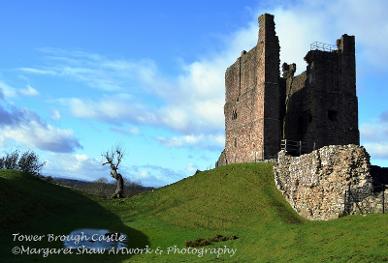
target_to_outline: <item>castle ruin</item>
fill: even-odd
[[[275,31],[274,15],[264,14],[259,17],[258,44],[248,52],[242,50],[240,58],[226,70],[225,77],[226,94],[224,110],[225,118],[225,148],[217,162],[217,166],[233,163],[254,162],[276,158],[281,146],[282,140],[296,141],[303,142],[304,151],[309,152],[327,145],[336,145],[359,144],[358,115],[358,100],[356,94],[355,52],[355,41],[354,36],[344,35],[337,41],[337,48],[320,45],[314,45],[304,58],[307,63],[307,70],[295,77],[296,65],[283,63],[282,68],[282,73],[280,77],[279,41]]]

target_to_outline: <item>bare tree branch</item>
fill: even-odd
[[[120,165],[122,159],[124,155],[123,151],[119,148],[116,148],[117,158],[117,162],[116,166],[118,169],[119,163]]]
[[[118,146],[116,146],[114,150],[113,148],[110,152],[108,151],[101,155],[107,161],[102,164],[103,165],[109,164],[111,169],[110,175],[115,179],[116,179],[117,184],[116,185],[116,190],[112,197],[115,198],[119,198],[123,197],[123,185],[124,183],[123,178],[119,172],[118,174],[118,167],[122,160],[124,156],[124,153],[122,149]]]

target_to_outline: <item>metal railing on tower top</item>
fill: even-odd
[[[310,50],[314,50],[329,51],[329,52],[333,51],[337,49],[336,46],[329,44],[316,41],[310,44]]]

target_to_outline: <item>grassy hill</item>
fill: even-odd
[[[72,190],[51,184],[38,178],[15,171],[9,170],[0,170],[0,262],[101,262],[122,262],[123,257],[117,256],[78,256],[51,256],[44,258],[41,256],[15,256],[10,253],[12,247],[21,245],[38,248],[53,247],[62,247],[62,242],[12,242],[12,233],[31,234],[37,235],[46,234],[67,235],[72,231],[79,228],[100,228],[123,232],[136,237],[138,246],[144,246],[148,243],[146,236],[140,232],[125,225],[118,216],[109,211],[93,200],[86,196]]]
[[[90,197],[17,173],[0,172],[0,213],[9,215],[0,221],[2,227],[6,224],[8,232],[16,231],[68,233],[77,227],[96,227],[113,229],[127,233],[132,247],[143,247],[147,245],[155,250],[158,246],[165,251],[160,255],[151,254],[121,257],[98,258],[100,263],[105,260],[131,262],[381,262],[388,261],[388,215],[350,216],[327,222],[309,222],[299,217],[282,197],[274,185],[271,164],[242,164],[223,167],[203,172],[166,187],[122,200],[109,200]],[[218,258],[214,255],[191,255],[167,254],[167,248],[175,245],[181,248],[185,247],[185,241],[213,237],[218,234],[226,236],[236,235],[239,239],[213,243],[205,248],[227,247],[237,249],[235,256],[223,255]],[[10,240],[1,235],[1,246],[5,247]],[[60,258],[50,257],[55,262],[69,260],[69,256]],[[15,205],[10,212],[5,211],[11,207],[8,200],[12,200]],[[22,258],[8,255],[6,259],[15,260]],[[96,261],[88,256],[82,260]],[[71,261],[81,259],[72,256]]]

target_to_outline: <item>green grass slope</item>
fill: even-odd
[[[311,222],[300,218],[283,198],[273,183],[272,164],[237,164],[202,172],[172,185],[153,192],[148,192],[121,202],[103,201],[106,208],[119,215],[125,224],[144,233],[149,239],[151,248],[161,247],[164,251],[163,255],[141,255],[131,258],[127,262],[291,262],[388,262],[388,215],[351,216],[327,222]],[[232,257],[225,255],[218,258],[213,255],[202,256],[190,255],[166,254],[166,249],[171,246],[184,247],[185,240],[193,240],[199,238],[209,238],[218,234],[239,236],[238,240],[215,243],[208,247],[228,247],[237,249],[237,253]]]
[[[73,255],[59,256],[53,255],[45,258],[41,255],[34,256],[12,255],[11,251],[12,247],[24,245],[31,248],[62,247],[62,242],[14,242],[12,234],[15,233],[39,235],[47,234],[66,235],[72,231],[79,228],[100,228],[124,232],[137,238],[136,246],[145,246],[147,243],[147,237],[140,232],[130,228],[122,223],[119,217],[84,195],[66,188],[60,187],[41,180],[35,177],[11,170],[0,170],[0,262],[97,262],[122,262],[123,256],[88,256]]]
[[[153,253],[133,256],[113,257],[60,257],[52,256],[48,260],[54,262],[192,262],[382,262],[388,261],[388,215],[351,216],[327,222],[310,222],[299,217],[283,198],[274,185],[271,164],[236,164],[203,172],[166,187],[122,200],[107,200],[90,197],[18,173],[0,172],[0,194],[1,230],[10,233],[16,232],[41,233],[68,233],[75,228],[86,227],[106,228],[127,233],[132,247],[143,247],[147,245],[152,249],[160,248],[164,251],[160,254]],[[167,254],[168,247],[185,247],[185,241],[213,237],[218,234],[226,236],[236,235],[240,239],[214,243],[204,248],[226,247],[238,250],[234,256],[224,255],[219,257],[215,255],[181,254]],[[36,256],[33,260],[21,261],[25,258],[9,255],[9,236],[1,233],[0,237],[2,257],[7,262],[39,262],[43,259]]]

